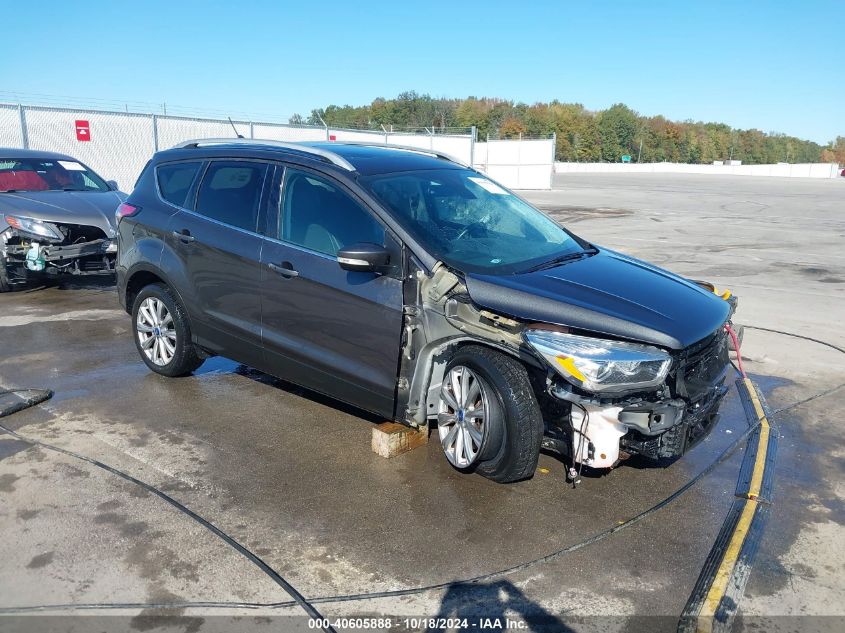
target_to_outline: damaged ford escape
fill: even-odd
[[[288,143],[234,139],[191,141],[154,155],[127,201],[118,210],[118,287],[121,304],[132,315],[135,346],[148,368],[167,377],[189,374],[211,355],[221,355],[412,427],[435,426],[446,459],[456,468],[506,483],[533,476],[541,448],[556,451],[572,464],[606,470],[634,454],[655,460],[676,459],[705,436],[715,424],[729,364],[727,332],[737,302],[702,282],[694,282],[581,239],[486,176],[440,153],[416,149],[340,143]]]

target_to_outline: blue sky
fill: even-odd
[[[561,2],[472,2],[429,0],[422,2],[292,2],[80,1],[14,2],[3,9],[0,36],[5,54],[0,57],[0,100],[10,100],[10,93],[22,94],[27,102],[65,99],[162,103],[182,107],[285,118],[333,103],[359,105],[409,89],[439,97],[496,96],[526,102],[556,99],[600,110],[621,101],[645,115],[663,114],[672,119],[718,121],[739,127],[781,132],[824,143],[845,132],[845,60],[842,49],[845,6],[841,1],[773,2]]]

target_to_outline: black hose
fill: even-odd
[[[537,564],[549,562],[565,554],[573,552],[606,538],[641,521],[674,501],[731,456],[742,442],[756,429],[756,425],[748,428],[712,462],[693,478],[655,505],[622,523],[609,528],[575,544],[564,547],[544,556],[508,568],[462,580],[454,580],[414,588],[355,594],[315,597],[307,600],[300,596],[305,604],[346,602],[411,595],[446,588],[456,583],[467,584],[476,584],[522,571]],[[12,613],[53,609],[184,608],[194,607],[215,608],[285,608],[297,605],[303,606],[301,601],[269,603],[232,603],[222,602],[150,604],[140,603],[106,604],[46,605],[23,607],[0,608],[0,613]],[[0,425],[0,430],[11,434],[26,442],[46,447],[96,465],[141,486],[159,496],[207,527],[254,562],[258,561],[279,578],[278,574],[257,557],[217,528],[162,492],[130,475],[101,463],[69,451],[20,436]]]
[[[229,545],[257,566],[278,585],[294,599],[289,605],[298,605],[311,617],[321,622],[325,621],[322,615],[289,583],[277,572],[259,557],[212,523],[194,512],[161,490],[136,478],[125,472],[99,461],[66,449],[23,436],[12,430],[0,424],[0,431],[33,446],[37,446],[63,454],[85,462],[104,470],[140,487],[161,499],[203,526]],[[324,626],[323,630],[334,633],[334,629],[330,626]],[[7,393],[27,390],[8,390]]]
[[[80,609],[189,608],[228,608],[261,609],[286,608],[299,605],[315,618],[321,617],[312,605],[317,604],[355,601],[412,595],[447,588],[455,583],[476,584],[522,571],[535,565],[548,562],[602,540],[641,521],[674,501],[729,458],[736,450],[759,426],[759,421],[743,432],[712,462],[694,477],[668,496],[651,507],[618,525],[611,527],[575,544],[564,547],[544,556],[503,569],[464,580],[455,580],[413,588],[354,594],[316,597],[307,600],[258,557],[209,522],[159,490],[125,473],[97,461],[60,448],[21,436],[0,425],[0,430],[28,443],[45,447],[82,460],[104,469],[142,487],[155,494],[209,529],[261,568],[293,597],[293,601],[269,603],[227,602],[134,603],[94,603],[0,608],[0,614],[17,613],[61,609]],[[746,325],[745,328],[776,333],[817,343],[845,353],[845,349],[814,338],[773,329]],[[779,413],[828,394],[844,386],[840,385],[829,390],[775,411]]]
[[[840,347],[830,343],[811,337],[775,329],[749,325],[745,325],[744,328],[749,329],[779,334],[795,338],[803,339],[809,341],[831,348],[841,353],[845,353],[845,348]]]

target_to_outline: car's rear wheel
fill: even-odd
[[[476,472],[497,482],[512,482],[531,477],[536,467],[543,433],[542,417],[525,367],[514,359],[489,348],[478,346],[467,346],[459,350],[447,367],[441,387],[438,409],[438,433],[445,456],[452,465],[462,471]]]
[[[190,373],[200,366],[203,362],[191,340],[190,324],[183,308],[178,300],[164,284],[151,284],[142,289],[135,298],[132,312],[136,346],[143,361],[154,372],[170,377],[182,376]]]

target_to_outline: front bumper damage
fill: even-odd
[[[566,381],[524,343],[523,331],[542,324],[530,323],[488,310],[475,304],[461,279],[441,264],[429,275],[413,270],[405,287],[402,353],[397,391],[397,420],[416,428],[435,421],[441,382],[448,362],[455,350],[464,344],[482,343],[518,358],[527,367],[545,423],[542,446],[580,464],[595,468],[610,468],[635,454],[658,462],[680,456],[704,439],[717,422],[719,405],[728,390],[725,383],[730,364],[728,337],[723,324],[703,340],[683,350],[672,352],[672,365],[663,385],[647,391],[605,398],[579,389]],[[726,324],[730,323],[737,301],[735,297],[719,295],[731,305]]]
[[[61,241],[40,236],[32,235],[10,228],[0,234],[0,262],[4,262],[9,282],[13,284],[22,284],[39,275],[57,275],[68,274],[75,275],[108,274],[114,272],[117,248],[116,241],[107,237],[100,228],[83,225],[57,224],[65,237]]]
[[[589,394],[579,394],[562,380],[553,380],[548,388],[549,395],[563,406],[563,415],[550,416],[544,446],[566,455],[576,462],[595,468],[609,468],[636,454],[652,460],[672,460],[682,455],[706,437],[718,420],[719,406],[728,389],[725,384],[729,366],[729,338],[722,327],[705,340],[674,355],[672,369],[665,385],[656,392],[630,395],[622,398],[600,400]]]

